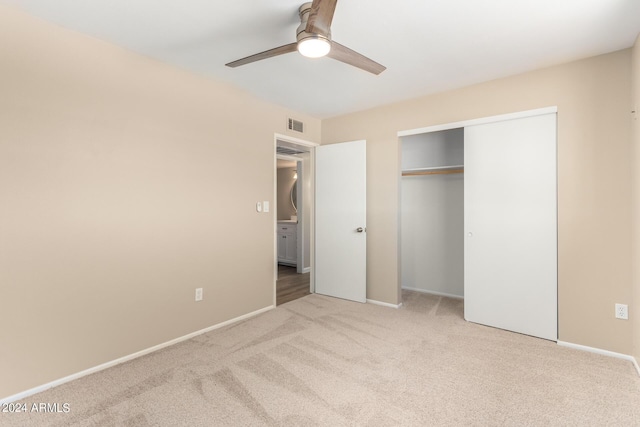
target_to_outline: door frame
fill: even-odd
[[[499,115],[491,116],[480,118],[460,121],[407,130],[397,132],[398,137],[408,136],[420,134],[466,127],[474,125],[490,123],[520,118],[529,117],[559,112],[557,106],[550,106],[537,109],[527,110]]]
[[[273,168],[274,172],[273,185],[273,197],[274,203],[273,214],[273,242],[274,266],[273,289],[273,305],[276,306],[276,285],[278,269],[277,236],[277,157],[287,157],[277,154],[277,147],[279,141],[304,148],[309,151],[309,160],[308,171],[303,172],[309,176],[308,196],[309,200],[309,240],[310,254],[309,258],[310,266],[310,292],[315,294],[315,279],[314,275],[315,267],[315,243],[314,239],[315,231],[315,147],[319,146],[320,144],[306,140],[278,133],[274,133],[273,154]],[[299,229],[297,235],[300,236]]]

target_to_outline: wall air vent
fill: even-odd
[[[303,122],[295,120],[289,117],[288,122],[288,129],[302,133],[303,133]]]
[[[304,151],[292,148],[286,147],[277,146],[276,151],[277,154],[286,155],[295,155],[300,154],[306,152]]]

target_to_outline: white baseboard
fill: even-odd
[[[292,267],[297,267],[297,263],[288,261],[280,260],[276,263],[279,265],[282,265]]]
[[[633,356],[601,349],[591,347],[557,340],[557,344],[561,346],[589,352],[607,356],[621,359],[629,361],[633,364],[639,376],[640,376],[640,367],[637,361]]]
[[[399,308],[402,306],[402,303],[396,305],[394,304],[388,303],[370,299],[366,299],[366,302],[372,304],[386,307],[398,309]]]
[[[170,346],[208,332],[257,315],[275,308],[275,304],[255,311],[217,324],[151,347],[137,352],[102,364],[82,371],[25,391],[0,399],[0,405],[16,401],[44,391],[57,386],[106,369],[126,362]]]
[[[308,273],[310,273],[311,269],[311,267],[306,267],[304,268],[303,269],[303,274]]]
[[[435,295],[458,299],[464,299],[464,297],[462,296],[451,294],[428,290],[417,288],[406,287],[402,287],[403,290],[406,290],[418,292],[422,293]]]

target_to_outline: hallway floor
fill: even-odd
[[[278,279],[276,283],[276,305],[280,305],[294,300],[310,294],[310,273],[298,274],[295,267],[291,267],[282,265],[278,265]]]

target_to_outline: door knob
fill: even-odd
[[[366,228],[360,227],[359,227],[355,230],[359,233],[365,232],[366,230]]]

